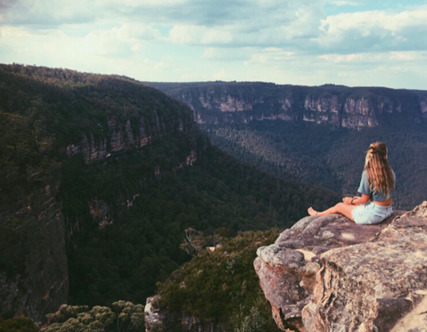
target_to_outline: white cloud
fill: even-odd
[[[216,80],[226,80],[227,76],[226,71],[224,70],[222,70],[218,72],[213,75],[213,79]]]
[[[249,60],[245,62],[246,65],[257,64],[263,64],[271,66],[277,66],[277,64],[287,65],[291,62],[297,62],[301,59],[301,55],[291,51],[287,51],[280,48],[274,47],[270,47],[257,50],[252,52],[252,55]]]
[[[346,13],[330,16],[323,20],[321,28],[322,34],[315,41],[320,49],[331,51],[347,53],[356,52],[388,51],[409,50],[427,50],[427,39],[422,37],[427,34],[427,7],[421,7],[416,10],[406,11],[399,13],[392,13],[380,11],[370,11],[351,13]]]
[[[228,44],[232,42],[233,38],[231,33],[225,28],[210,28],[202,26],[188,25],[176,25],[170,30],[169,37],[170,41],[174,43],[189,44],[211,45],[224,44]]]
[[[84,53],[85,53],[103,56],[116,56],[125,57],[130,55],[130,51],[129,45],[126,41],[121,33],[120,29],[114,29],[109,31],[105,31],[99,30],[91,32],[83,38],[82,44],[83,48],[82,49]]]
[[[209,47],[205,48],[201,57],[202,60],[211,61],[240,61],[245,60],[249,58],[251,53],[252,53],[252,49],[247,47]]]
[[[227,79],[232,80],[261,80],[294,84],[322,84],[326,82],[363,85],[362,79],[372,82],[387,79],[387,85],[410,84],[409,77],[425,87],[427,40],[427,6],[414,7],[420,1],[410,0],[391,1],[388,9],[382,9],[379,3],[367,0],[115,0],[0,0],[0,62],[9,63],[14,62],[62,67],[94,72],[123,74],[142,80],[163,80],[167,81]]]
[[[69,1],[61,0],[52,1],[20,0],[13,3],[0,17],[0,24],[12,26],[27,26],[32,30],[57,28],[64,29],[64,25],[85,25],[92,24],[94,30],[117,28],[126,24],[135,28],[133,34],[139,34],[141,26],[146,25],[139,37],[146,39],[151,38],[160,40],[169,34],[170,41],[181,44],[204,45],[275,45],[291,42],[295,38],[305,38],[317,33],[317,28],[323,16],[321,8],[322,0],[301,0],[296,2],[292,0],[249,0],[245,1],[235,0],[209,0],[205,1],[195,0],[151,0],[137,1],[97,0],[89,2],[82,0]],[[160,29],[169,32],[161,34]]]
[[[360,1],[348,0],[330,0],[329,3],[334,5],[337,6],[358,6],[360,5]]]

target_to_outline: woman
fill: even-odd
[[[318,212],[311,207],[307,210],[310,216],[321,216],[338,213],[343,215],[358,224],[376,224],[381,222],[392,214],[392,195],[394,191],[396,178],[394,172],[388,163],[387,156],[387,148],[385,144],[381,142],[377,142],[370,145],[365,158],[365,165],[358,191],[362,196],[348,197],[344,197],[342,202],[322,212]]]

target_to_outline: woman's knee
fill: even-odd
[[[344,203],[340,202],[338,203],[337,203],[334,207],[337,212],[339,212],[343,211],[343,209],[345,205]]]

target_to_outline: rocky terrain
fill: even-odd
[[[412,211],[404,213],[398,211],[380,225],[356,225],[344,217],[337,215],[303,218],[291,228],[283,232],[273,244],[259,248],[254,263],[254,267],[265,295],[271,305],[273,318],[280,329],[286,331],[408,331],[417,332],[426,331],[427,319],[427,200]]]
[[[374,87],[357,87],[353,88],[335,85],[326,85],[314,87],[303,86],[281,85],[257,82],[203,82],[201,83],[147,83],[158,88],[175,98],[184,102],[192,108],[196,123],[203,124],[246,123],[256,120],[280,120],[290,122],[308,122],[345,128],[358,129],[366,127],[376,127],[381,124],[389,121],[404,120],[419,122],[427,119],[427,91],[398,90]]]

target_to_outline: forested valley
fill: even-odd
[[[57,311],[61,303],[69,303],[55,314],[49,315],[50,331],[60,330],[62,324],[83,324],[81,320],[102,330],[118,330],[120,325],[139,330],[141,321],[123,321],[122,311],[141,313],[138,306],[161,289],[172,308],[180,307],[187,313],[224,324],[228,329],[237,328],[231,324],[240,313],[243,324],[253,313],[263,318],[253,323],[271,324],[271,318],[256,286],[256,277],[251,265],[258,245],[273,241],[278,231],[288,227],[306,214],[307,206],[314,205],[322,209],[338,200],[338,195],[332,191],[290,179],[280,179],[240,162],[211,144],[207,136],[198,129],[193,120],[191,110],[184,104],[138,82],[124,77],[87,74],[61,69],[13,65],[0,67],[0,214],[0,288],[3,294],[0,327],[5,331],[20,323],[29,331],[40,328],[27,320],[13,317],[20,313],[37,322],[46,322],[45,314]],[[185,263],[210,275],[212,286],[221,283],[222,290],[231,289],[229,295],[240,295],[231,299],[226,296],[216,298],[211,307],[189,306],[196,295],[201,302],[208,302],[213,292],[198,293],[197,280],[188,279],[186,283],[195,283],[184,296],[172,293],[176,286],[171,282],[194,272]],[[228,249],[209,254],[206,248],[220,245]],[[106,318],[102,325],[94,316]],[[241,304],[242,295],[248,301]]]
[[[212,143],[236,158],[283,179],[291,179],[321,186],[343,195],[355,195],[363,168],[365,154],[371,142],[384,141],[389,149],[389,160],[397,175],[398,185],[394,202],[396,209],[410,210],[425,199],[425,184],[427,180],[427,107],[427,91],[419,90],[395,89],[380,87],[351,87],[329,84],[314,86],[283,85],[259,82],[214,82],[174,83],[148,83],[190,106],[194,113],[194,118],[201,129],[209,135]]]
[[[307,123],[299,124],[274,121],[262,121],[245,124],[201,125],[202,129],[208,134],[213,144],[242,161],[282,179],[293,179],[306,183],[315,184],[329,189],[342,195],[356,195],[361,175],[364,165],[364,156],[371,142],[382,141],[386,143],[389,149],[389,161],[396,173],[398,180],[398,187],[395,194],[395,207],[404,210],[409,210],[422,202],[425,197],[425,184],[427,180],[427,133],[425,124],[416,123],[411,125],[391,124],[375,128],[364,128],[358,131],[342,128],[334,128]]]

